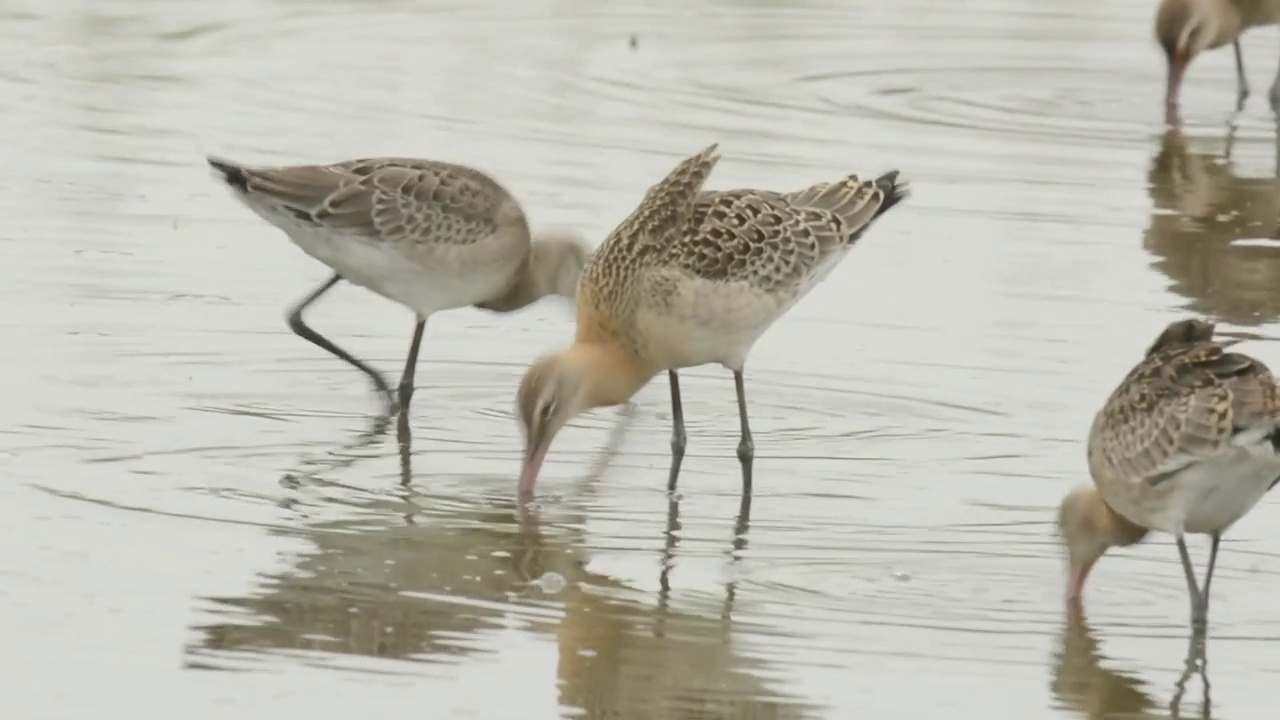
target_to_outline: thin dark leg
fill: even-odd
[[[1228,131],[1226,135],[1223,153],[1223,160],[1230,164],[1238,128],[1238,121],[1234,118],[1227,121],[1227,127]]]
[[[401,449],[404,453],[408,453],[411,445],[411,430],[409,422],[409,413],[401,411],[397,418],[397,441]]]
[[[1182,563],[1190,597],[1192,614],[1191,621],[1193,630],[1202,631],[1206,625],[1204,616],[1201,611],[1203,604],[1197,585],[1194,572],[1189,553],[1182,535],[1177,535],[1176,543]]]
[[[675,370],[669,370],[669,378],[672,406],[672,418],[673,428],[671,441],[672,459],[668,483],[668,492],[674,492],[687,444],[687,437],[684,425],[682,406],[678,376]]]
[[[311,304],[328,291],[342,279],[339,274],[334,274],[331,278],[289,310],[287,316],[289,328],[296,334],[350,364],[368,377],[387,402],[389,415],[394,409],[395,399],[386,380],[375,370],[342,349],[307,326],[303,320],[302,313]]]
[[[1210,683],[1207,672],[1207,652],[1205,635],[1199,633],[1193,633],[1189,639],[1188,651],[1184,664],[1184,670],[1175,685],[1175,691],[1170,702],[1170,717],[1174,720],[1178,720],[1182,717],[1181,708],[1181,703],[1186,691],[1186,686],[1194,673],[1200,676],[1202,685],[1201,718],[1207,718],[1211,717]]]
[[[1275,111],[1280,112],[1280,70],[1278,70],[1276,75],[1269,90],[1269,99],[1271,107]]]
[[[402,415],[407,412],[414,390],[415,374],[419,351],[425,328],[425,318],[419,318],[415,326],[410,348],[398,390],[399,394],[399,411]]]
[[[1201,591],[1201,614],[1204,615],[1207,622],[1207,613],[1210,600],[1210,590],[1211,582],[1216,564],[1216,559],[1221,538],[1220,534],[1213,534],[1211,537],[1211,547],[1207,570],[1204,582]]]
[[[740,505],[735,524],[734,538],[732,543],[731,562],[735,564],[741,560],[747,547],[752,497],[750,494],[743,494],[740,500]],[[730,620],[736,602],[736,580],[731,580],[726,585],[726,591],[722,609],[721,618],[726,621]]]
[[[415,372],[421,341],[424,333],[426,320],[420,317],[415,326],[410,348],[398,390],[399,401],[398,406],[397,435],[402,461],[402,478],[407,478],[408,459],[411,453],[411,436],[409,418],[409,407],[415,388]]]
[[[734,543],[734,557],[737,558],[746,547],[747,535],[750,525],[750,518],[752,499],[751,495],[744,495],[740,500],[740,505],[735,524]]]
[[[742,466],[743,484],[743,495],[750,495],[752,491],[752,477],[754,453],[754,444],[749,425],[745,394],[743,372],[737,369],[734,373],[734,379],[740,417],[741,435],[737,453],[739,459]]]
[[[401,486],[407,488],[411,486],[412,480],[411,437],[407,420],[408,414],[402,411],[397,423],[397,435],[401,472]]]
[[[679,500],[672,494],[668,499],[668,512],[664,546],[661,562],[661,568],[659,578],[659,591],[657,601],[657,611],[654,626],[654,637],[661,637],[665,636],[665,628],[669,605],[669,599],[671,588],[669,580],[670,572],[674,564],[674,554],[679,542],[679,535],[681,528],[679,516]]]
[[[1236,111],[1240,112],[1243,108],[1245,101],[1249,94],[1249,89],[1243,65],[1242,52],[1238,38],[1233,44],[1237,73],[1237,106]]]
[[[1276,125],[1274,138],[1275,154],[1274,176],[1280,180],[1280,106],[1277,109],[1277,116],[1275,120]],[[1277,82],[1280,83],[1280,76],[1277,76]],[[1280,85],[1277,85],[1277,91],[1280,92]]]

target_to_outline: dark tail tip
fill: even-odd
[[[243,168],[229,161],[212,156],[208,156],[206,160],[212,168],[222,175],[224,181],[234,189],[240,192],[248,192],[249,177]]]
[[[904,180],[899,181],[899,170],[893,170],[883,174],[875,180],[875,184],[884,192],[885,199],[877,212],[877,216],[886,212],[910,195],[909,183]]]

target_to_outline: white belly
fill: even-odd
[[[1280,475],[1280,461],[1270,443],[1266,441],[1246,447],[1235,447],[1214,457],[1189,466],[1163,482],[1152,495],[1166,501],[1159,503],[1144,501],[1138,496],[1117,497],[1112,507],[1123,516],[1152,529],[1175,533],[1180,529],[1187,533],[1221,533],[1243,517],[1259,502]],[[1164,483],[1173,483],[1166,490]]]
[[[681,276],[657,278],[643,290],[642,300],[636,314],[636,334],[644,347],[643,351],[661,366],[671,368],[691,367],[708,363],[719,363],[733,369],[741,369],[752,346],[799,298],[793,295],[776,296],[763,293],[743,283],[713,283]]]
[[[285,232],[298,247],[351,282],[401,304],[424,318],[439,311],[468,306],[491,299],[507,289],[528,249],[494,236],[468,245],[434,245],[428,241],[401,246],[383,241],[328,231],[271,209],[250,206],[262,217]]]

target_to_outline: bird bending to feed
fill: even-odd
[[[512,312],[553,293],[572,299],[589,250],[580,239],[565,233],[547,233],[531,240],[527,217],[517,201],[496,181],[476,169],[444,162],[405,158],[368,158],[327,165],[250,167],[210,156],[207,160],[238,198],[258,215],[287,234],[304,252],[331,268],[335,273],[288,312],[289,327],[298,335],[356,367],[370,379],[386,400],[388,415],[400,411],[403,424],[413,391],[416,362],[427,319],[435,312],[469,305],[496,312]],[[397,396],[380,373],[306,326],[301,315],[306,308],[343,278],[411,309],[418,316]]]
[[[672,403],[672,465],[667,487],[674,489],[686,442],[677,369],[717,362],[734,372],[741,436],[737,454],[742,465],[744,495],[751,492],[754,447],[747,416],[743,370],[749,351],[762,334],[832,270],[874,221],[908,195],[895,170],[872,180],[853,175],[788,193],[749,189],[705,191],[701,188],[719,160],[715,144],[679,163],[667,176],[651,187],[637,207],[606,239],[585,267],[579,284],[576,341],[561,352],[538,359],[527,371],[517,391],[518,416],[525,436],[525,453],[519,488],[522,499],[530,496],[544,458],[557,432],[574,416],[590,408],[624,403],[661,371],[668,371]]]
[[[1165,53],[1167,62],[1166,107],[1166,123],[1173,125],[1180,123],[1178,110],[1180,90],[1185,72],[1194,58],[1203,51],[1218,48],[1229,43],[1233,45],[1237,77],[1237,112],[1241,109],[1249,93],[1240,44],[1240,36],[1249,28],[1280,23],[1280,0],[1162,0],[1155,15],[1155,35]],[[1280,69],[1268,92],[1272,109],[1280,111]]]
[[[1064,498],[1059,508],[1058,528],[1066,548],[1069,562],[1068,600],[1079,603],[1089,571],[1109,548],[1136,544],[1154,529],[1174,535],[1191,600],[1192,627],[1201,631],[1206,625],[1210,585],[1222,534],[1243,516],[1280,480],[1280,396],[1274,376],[1260,360],[1227,349],[1241,340],[1214,339],[1215,324],[1193,318],[1171,323],[1111,395],[1094,419],[1087,442],[1088,464],[1095,486],[1076,488]],[[1189,533],[1211,535],[1211,549],[1203,587],[1198,587],[1183,535]]]

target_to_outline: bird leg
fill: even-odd
[[[752,476],[754,453],[754,445],[748,419],[743,375],[741,370],[734,370],[734,377],[740,420],[741,434],[737,452],[742,467],[743,485],[743,495],[750,495],[752,491]]]
[[[1270,104],[1274,111],[1280,112],[1280,70],[1278,70],[1269,91],[1269,98]]]
[[[1249,94],[1249,89],[1244,69],[1242,53],[1238,37],[1233,44],[1237,74],[1237,103],[1236,112],[1240,112],[1243,108],[1246,100]]]
[[[668,493],[674,492],[687,444],[687,437],[684,425],[682,406],[678,376],[675,370],[669,370],[669,379],[672,407],[672,421],[673,427],[671,440],[672,460],[668,483]]]
[[[398,425],[397,437],[400,463],[401,477],[400,483],[402,488],[407,488],[411,486],[413,474],[412,467],[411,438],[409,434],[407,422],[402,421]],[[407,417],[407,414],[400,417]]]
[[[1217,555],[1221,538],[1220,534],[1215,533],[1211,537],[1211,544],[1210,555],[1206,574],[1201,593],[1201,604],[1200,613],[1205,617],[1207,623],[1207,613],[1210,600],[1210,586],[1216,564]]]
[[[1170,717],[1175,720],[1181,717],[1181,703],[1186,691],[1186,687],[1193,674],[1199,674],[1202,686],[1201,718],[1210,718],[1210,684],[1207,672],[1207,661],[1206,644],[1204,635],[1199,633],[1193,633],[1189,639],[1188,651],[1184,663],[1184,670],[1175,685],[1176,689],[1170,700]]]
[[[343,278],[336,273],[288,311],[287,318],[289,327],[297,335],[343,360],[362,372],[372,381],[376,389],[384,398],[388,407],[387,415],[394,413],[395,398],[390,389],[389,385],[379,372],[356,358],[307,326],[303,320],[302,313],[311,304],[328,291]]]
[[[399,412],[403,415],[407,412],[414,390],[415,371],[418,358],[420,345],[424,334],[426,318],[419,317],[414,330],[410,348],[402,375],[398,390],[399,400]]]
[[[1179,533],[1176,537],[1176,543],[1184,571],[1191,603],[1191,622],[1193,630],[1202,633],[1206,626],[1206,620],[1203,611],[1204,604],[1198,589],[1193,568],[1183,535]]]

